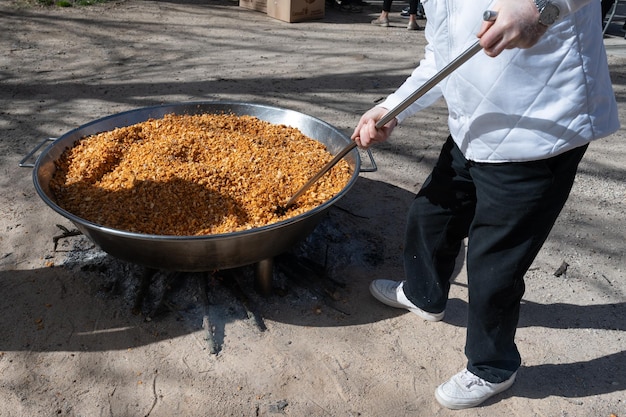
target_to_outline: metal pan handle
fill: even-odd
[[[371,149],[368,148],[367,150],[366,148],[366,152],[369,158],[370,162],[369,166],[365,168],[361,164],[360,172],[376,172],[377,170],[377,165],[374,159]]]
[[[30,168],[34,168],[35,164],[33,163],[27,163],[28,160],[33,158],[33,155],[41,149],[46,143],[51,142],[56,140],[56,138],[46,138],[27,154],[19,163],[19,167]]]

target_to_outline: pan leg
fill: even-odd
[[[272,293],[273,270],[274,258],[268,258],[260,261],[256,264],[255,277],[255,290],[259,293],[264,296],[268,296]]]

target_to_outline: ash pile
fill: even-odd
[[[274,303],[287,303],[315,312],[332,310],[337,315],[350,316],[350,310],[347,300],[350,292],[346,278],[340,272],[348,265],[362,265],[368,269],[383,262],[384,239],[363,228],[363,219],[337,206],[330,210],[311,234],[289,251],[274,258],[269,291],[259,291],[255,264],[232,269],[200,272],[189,272],[158,270],[120,260],[105,253],[79,232],[59,225],[60,234],[53,237],[55,251],[48,258],[52,259],[55,267],[64,268],[81,276],[93,290],[94,297],[121,299],[130,313],[156,323],[166,317],[175,319],[190,328],[203,331],[209,352],[219,354],[224,340],[224,323],[236,320],[247,320],[255,331],[263,332],[267,331],[263,312]]]

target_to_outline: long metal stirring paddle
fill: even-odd
[[[426,93],[482,49],[478,40],[474,44],[463,52],[414,92],[395,107],[388,111],[376,124],[377,129],[381,128],[418,99]],[[285,210],[290,206],[313,184],[334,166],[347,154],[358,145],[353,141],[344,148],[292,196],[280,210]],[[482,15],[485,21],[494,21],[498,13],[492,11],[487,11]]]

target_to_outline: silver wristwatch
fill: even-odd
[[[556,22],[560,14],[560,10],[558,6],[553,3],[549,0],[533,0],[538,10],[540,15],[538,22],[546,26],[550,26]]]

